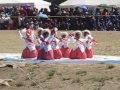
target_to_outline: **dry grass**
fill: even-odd
[[[120,37],[120,32],[117,32],[112,31],[108,32],[93,32],[93,35],[96,39],[98,43],[94,48],[95,54],[106,55],[118,55],[119,57],[120,53],[120,42],[119,35]]]
[[[110,69],[106,69],[106,67],[109,65],[103,64],[59,64],[48,64],[43,63],[39,64],[29,64],[24,68],[25,72],[23,72],[19,69],[4,68],[0,68],[0,74],[1,72],[0,78],[11,78],[15,80],[15,82],[10,83],[11,87],[0,86],[0,90],[23,90],[21,89],[28,90],[68,90],[66,89],[71,90],[120,90],[120,83],[119,85],[120,79],[120,66],[116,64],[115,66],[114,64],[114,68]],[[30,78],[28,78],[28,71],[30,75]],[[57,74],[60,73],[62,74]],[[34,68],[35,67],[37,68]],[[48,78],[49,77],[51,78]]]
[[[14,53],[21,52],[24,47],[24,45],[22,41],[20,40],[16,31],[0,31],[0,53]]]
[[[93,31],[92,33],[96,40],[97,40],[97,44],[98,45],[94,46],[94,50],[95,54],[104,55],[120,55],[120,41],[119,36],[120,38],[120,32],[116,31],[108,31],[110,32],[103,31],[99,32],[101,31]],[[20,53],[24,47],[24,44],[23,43],[19,38],[16,31],[0,31],[0,53]],[[60,36],[60,32],[59,31],[58,36]]]

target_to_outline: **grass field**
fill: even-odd
[[[39,64],[28,64],[24,67],[22,68],[23,70],[19,69],[21,68],[13,69],[9,67],[1,68],[0,69],[0,79],[6,79],[10,78],[14,80],[13,82],[10,82],[11,87],[8,87],[0,85],[0,90],[120,90],[120,65],[118,64],[107,64],[103,63],[91,64],[72,64],[68,63],[64,64],[58,63],[51,64],[45,63],[41,63]],[[94,51],[96,55],[114,55],[119,56],[120,54],[120,42],[119,35],[120,37],[120,32],[99,32],[96,31],[92,32],[97,42],[97,44],[98,45],[94,46]],[[17,31],[0,31],[0,53],[19,53],[23,51],[24,45],[22,41],[19,38],[16,32]],[[1,61],[0,63],[1,65]]]
[[[42,63],[40,64],[29,64],[25,66],[27,67],[21,68],[26,71],[24,73],[20,68],[14,69],[8,67],[4,68],[0,68],[0,78],[12,78],[14,81],[10,83],[11,87],[1,86],[0,85],[0,90],[120,90],[120,65],[114,64],[115,65],[109,64],[100,63],[98,64],[62,64],[58,63],[54,64],[48,64]],[[30,75],[30,77],[27,76]],[[29,75],[28,73],[29,71]]]
[[[119,56],[120,54],[120,41],[119,36],[120,38],[120,32],[114,31],[115,32],[111,31],[107,32],[105,31],[101,32],[99,31],[96,31],[92,32],[92,33],[95,38],[97,42],[97,45],[93,46],[95,54],[98,55],[115,55]],[[22,41],[23,40],[20,40],[16,31],[0,31],[0,53],[21,53],[24,47],[24,45]],[[59,37],[59,33],[58,31],[58,35]]]

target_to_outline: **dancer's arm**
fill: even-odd
[[[18,32],[20,39],[22,39],[23,41],[24,37],[19,29]]]

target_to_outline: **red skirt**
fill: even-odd
[[[56,49],[58,50],[53,50],[54,55],[54,59],[58,59],[62,58],[62,53],[60,49]]]
[[[39,51],[40,49],[40,47],[38,46],[36,46],[36,50]]]
[[[20,57],[25,58],[36,58],[38,54],[37,50],[30,51],[29,48],[26,47],[23,51],[22,54],[22,56]]]
[[[86,51],[87,58],[93,58],[93,50],[91,49],[86,48],[85,53]]]
[[[43,52],[44,51],[40,50],[39,49],[37,59],[42,59]]]
[[[38,53],[37,59],[42,59],[42,51],[39,46],[36,46],[36,49]]]
[[[42,59],[47,60],[49,60],[54,59],[53,50],[52,50],[45,52],[46,51],[42,49],[41,51],[41,55]]]
[[[86,59],[86,53],[85,52],[81,52],[81,51],[78,47],[76,50],[72,50],[70,54],[70,59]]]
[[[61,49],[62,55],[62,57],[67,58],[69,58],[71,50],[67,47],[67,48],[62,47]]]

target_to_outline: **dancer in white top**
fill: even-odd
[[[22,55],[21,57],[24,58],[37,58],[37,54],[38,54],[36,49],[33,36],[34,34],[32,30],[32,28],[31,30],[30,28],[26,30],[26,37],[23,36],[20,30],[18,32],[22,40],[24,40],[24,42],[26,46],[27,47],[23,50]]]
[[[74,45],[71,51],[70,56],[71,59],[86,59],[86,55],[85,51],[84,40],[80,37],[82,37],[82,32],[80,31],[76,31],[74,35],[75,36],[71,38],[74,39],[72,41]]]
[[[42,59],[42,55],[43,43],[42,41],[43,37],[42,32],[45,30],[42,28],[38,28],[36,39],[37,41],[36,50],[37,48],[38,54],[37,59]]]
[[[88,30],[84,30],[83,33],[85,41],[85,51],[88,59],[89,58],[93,58],[93,54],[92,45],[95,44],[96,44],[96,42],[92,36],[90,31]]]
[[[42,43],[42,47],[43,46],[41,51],[42,51],[41,55],[42,53],[42,59],[47,60],[55,59],[54,58],[53,51],[50,43],[49,42],[50,31],[47,29],[46,29],[42,32],[43,38],[42,40],[41,38]]]
[[[62,53],[59,46],[59,39],[55,36],[57,32],[57,28],[53,28],[51,31],[51,34],[48,40],[52,47],[54,55],[54,59],[58,59],[62,58]]]
[[[70,41],[68,35],[68,33],[67,32],[63,32],[61,33],[60,44],[60,49],[62,53],[62,57],[67,58],[69,58],[71,50],[68,45]]]

